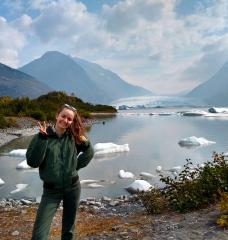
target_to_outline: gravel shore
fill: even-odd
[[[31,118],[25,117],[21,117],[19,118],[15,118],[16,123],[17,127],[4,129],[0,129],[0,147],[15,139],[20,137],[33,135],[38,132],[37,121]]]
[[[184,214],[167,211],[166,213],[155,215],[150,215],[146,214],[145,210],[137,196],[135,195],[130,197],[124,196],[114,199],[105,197],[98,199],[88,198],[90,199],[81,200],[79,210],[77,224],[78,240],[95,240],[112,239],[119,240],[117,239],[164,240],[172,239],[181,240],[206,240],[210,239],[217,240],[227,240],[228,233],[228,229],[223,229],[217,226],[216,222],[219,212],[217,205],[210,206],[204,209]],[[2,240],[15,239],[25,240],[30,239],[36,211],[38,204],[33,200],[20,199],[22,200],[4,199],[0,203],[0,235]],[[60,240],[62,207],[60,206],[53,221],[51,232],[51,239]]]

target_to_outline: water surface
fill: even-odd
[[[184,117],[176,114],[168,116],[149,115],[150,112],[176,112],[184,109],[152,109],[134,111],[134,114],[129,114],[131,111],[120,111],[117,117],[104,119],[103,123],[101,122],[94,124],[88,134],[93,144],[105,142],[112,142],[118,144],[123,144],[128,143],[130,148],[130,152],[108,155],[101,158],[94,158],[86,168],[79,171],[80,179],[90,179],[105,180],[101,183],[105,187],[95,189],[83,188],[82,193],[82,198],[93,196],[99,197],[103,195],[112,197],[127,193],[125,189],[133,180],[119,179],[118,174],[119,170],[122,169],[133,172],[137,177],[141,171],[149,172],[157,176],[149,182],[154,185],[159,186],[159,178],[156,172],[156,168],[159,164],[165,169],[180,165],[183,166],[186,162],[186,158],[191,158],[194,164],[202,163],[211,159],[212,151],[224,152],[228,152],[228,119],[221,118],[191,117]],[[5,197],[11,197],[15,198],[40,196],[42,192],[42,184],[37,172],[26,170],[17,170],[15,166],[25,158],[0,155],[0,177],[5,181],[5,185],[0,187],[0,198]],[[187,149],[179,146],[177,142],[181,139],[189,136],[204,137],[217,143],[204,147]],[[22,148],[27,148],[31,137],[28,137],[15,140],[0,149],[1,153],[7,153],[13,149]],[[29,187],[24,191],[10,196],[10,191],[14,190],[17,183],[28,183]]]

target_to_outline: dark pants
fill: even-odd
[[[48,240],[49,233],[51,224],[54,216],[62,199],[63,201],[63,206],[62,227],[62,231],[61,240],[71,240],[76,238],[75,233],[74,235],[75,229],[75,223],[77,210],[79,205],[80,195],[81,190],[80,181],[79,181],[68,189],[48,189],[44,188],[43,193],[39,207],[37,211],[37,214],[33,230],[32,240]]]

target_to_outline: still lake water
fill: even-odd
[[[94,196],[99,197],[103,195],[111,197],[127,194],[125,188],[134,180],[128,179],[118,179],[118,171],[122,169],[133,172],[137,176],[142,172],[149,172],[157,176],[149,182],[152,184],[159,187],[159,178],[156,172],[156,168],[159,164],[165,169],[180,165],[183,166],[186,162],[186,158],[191,158],[194,164],[202,163],[210,159],[214,150],[220,153],[224,152],[228,152],[228,118],[187,117],[182,116],[175,114],[168,116],[148,115],[152,112],[175,112],[186,109],[163,109],[152,109],[129,111],[120,111],[116,117],[108,118],[104,119],[105,124],[100,123],[94,124],[88,133],[89,137],[94,144],[99,143],[112,142],[116,144],[123,144],[128,143],[130,148],[130,152],[109,155],[99,158],[94,158],[87,167],[79,171],[80,179],[87,179],[106,180],[100,183],[105,187],[94,189],[83,187],[81,198],[90,197]],[[5,182],[4,186],[0,186],[0,198],[10,197],[13,198],[33,198],[42,194],[42,183],[39,178],[38,173],[30,170],[17,170],[16,166],[25,158],[8,156],[2,154],[0,157],[0,176]],[[178,145],[178,140],[190,136],[203,137],[217,143],[208,146],[197,148],[185,148]],[[6,153],[14,149],[23,148],[27,148],[29,142],[32,137],[25,137],[13,141],[0,149],[0,153]],[[25,183],[29,184],[28,188],[21,192],[11,195],[10,193],[18,183]]]

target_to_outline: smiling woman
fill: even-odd
[[[40,205],[37,214],[34,226],[32,239],[47,239],[49,234],[51,222],[62,199],[63,201],[62,239],[74,239],[74,233],[76,214],[79,203],[81,188],[78,174],[78,170],[88,165],[94,154],[92,146],[90,142],[84,135],[84,129],[80,118],[75,108],[65,103],[57,112],[56,117],[56,122],[54,127],[49,126],[47,127],[45,121],[43,124],[39,123],[39,133],[32,140],[27,150],[26,156],[28,165],[32,167],[39,167],[40,178],[43,180],[43,193]],[[78,156],[79,152],[83,152]]]

